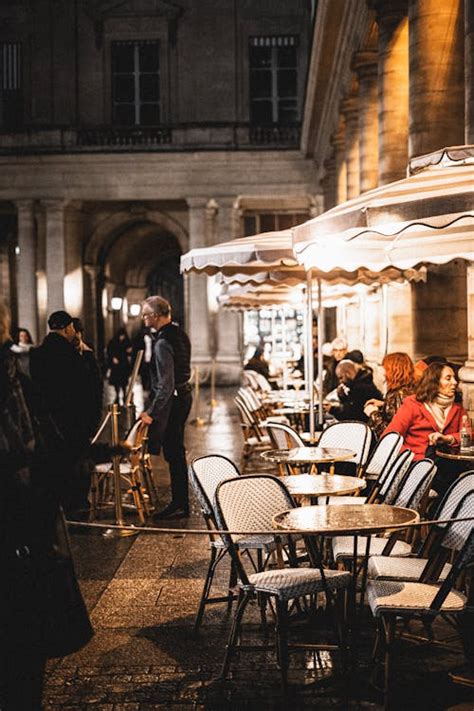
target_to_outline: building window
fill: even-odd
[[[265,232],[284,230],[289,229],[307,220],[309,216],[307,213],[279,213],[275,212],[263,213],[252,213],[248,212],[243,217],[243,235],[248,236]]]
[[[0,43],[0,123],[4,128],[13,129],[19,126],[23,123],[23,103],[22,80],[22,60],[21,45],[18,43]]]
[[[262,36],[250,38],[249,47],[250,122],[254,124],[289,124],[298,122],[297,91],[297,58],[298,36]]]
[[[160,124],[160,90],[159,41],[114,41],[112,45],[112,115],[114,124],[124,126],[148,126]]]

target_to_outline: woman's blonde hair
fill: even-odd
[[[0,344],[4,343],[11,338],[10,333],[10,326],[11,322],[10,313],[9,309],[3,299],[0,298]]]

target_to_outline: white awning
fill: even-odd
[[[408,178],[373,190],[344,203],[293,229],[294,254],[305,269],[314,269],[330,275],[336,270],[380,272],[389,269],[407,270],[426,264],[444,264],[456,258],[474,260],[474,147],[456,148],[458,161],[442,159],[449,154],[449,148],[418,160],[424,167]]]

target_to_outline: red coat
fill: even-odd
[[[424,404],[416,399],[415,395],[409,395],[404,401],[383,433],[394,432],[400,433],[404,439],[404,449],[410,449],[414,454],[416,460],[424,458],[429,434],[439,431],[435,420]],[[463,415],[468,414],[460,403],[454,403],[448,413],[442,433],[446,435],[453,435],[457,444],[459,445],[459,432]]]

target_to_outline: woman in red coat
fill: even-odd
[[[399,432],[404,437],[404,448],[413,451],[416,461],[428,455],[426,451],[429,446],[434,448],[443,445],[459,446],[461,421],[467,413],[460,403],[454,402],[457,382],[452,367],[442,363],[432,363],[424,372],[416,388],[415,394],[406,397],[401,406],[383,433]],[[444,460],[450,471],[443,471],[441,459],[438,463],[438,474],[435,480],[434,488],[441,492],[451,481],[444,481],[449,475],[452,479],[452,463]]]

